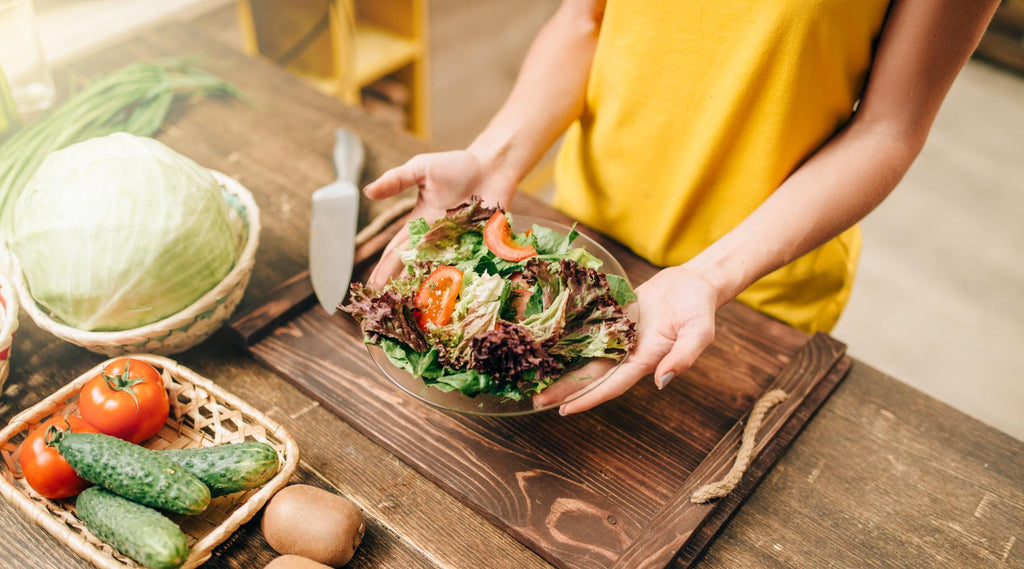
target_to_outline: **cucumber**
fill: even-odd
[[[210,491],[199,479],[174,462],[153,451],[120,439],[102,434],[88,433],[73,433],[54,429],[52,437],[48,435],[46,443],[56,447],[72,468],[84,479],[128,499],[143,505],[179,514],[194,515],[203,512],[210,502]]]
[[[118,551],[150,569],[175,569],[181,566],[188,557],[189,549],[186,536],[175,523],[155,510],[135,503],[108,491],[95,486],[80,493],[76,502],[77,515],[93,534]]]
[[[270,480],[278,472],[278,455],[272,446],[261,442],[249,441],[241,443],[220,445],[202,448],[158,451],[160,455],[173,461],[194,475],[208,487],[212,496],[219,496],[258,487]]]

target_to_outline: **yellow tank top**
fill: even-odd
[[[889,0],[777,0],[756,2],[728,0],[608,0],[586,93],[584,114],[567,132],[557,161],[555,206],[615,238],[658,266],[684,263],[740,223],[849,118],[863,87]],[[741,294],[738,299],[768,314],[807,331],[832,329],[848,297],[860,247],[860,230],[856,227],[757,282]]]

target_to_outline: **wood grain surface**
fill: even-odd
[[[812,338],[734,303],[719,313],[716,340],[687,373],[660,393],[646,380],[619,398],[577,418],[563,419],[552,412],[519,418],[479,418],[446,413],[412,399],[381,376],[362,343],[361,335],[352,318],[341,314],[331,317],[315,306],[250,347],[252,354],[423,474],[559,567],[663,567],[675,560],[679,566],[689,566],[756,483],[755,473],[762,473],[794,437],[849,366],[837,367],[845,346],[822,334]],[[725,475],[735,458],[742,429],[741,420],[764,390],[783,388],[791,397],[768,415],[754,458],[755,467],[733,499],[707,505],[690,504],[690,492]],[[656,270],[618,244],[586,228],[580,228],[611,251],[637,285]],[[536,200],[520,197],[513,211],[564,223],[570,221]],[[809,398],[826,378],[818,397]],[[675,558],[685,545],[688,555]],[[791,420],[800,408],[802,420]]]
[[[650,381],[643,383],[615,401],[570,421],[550,412],[526,417],[490,419],[447,414],[414,400],[383,378],[365,352],[355,324],[313,308],[250,348],[259,360],[282,373],[329,409],[559,567],[664,567],[684,545],[688,549],[676,562],[687,567],[709,541],[849,368],[847,364],[835,367],[843,352],[841,344],[820,335],[774,362],[781,367],[776,377],[762,364],[783,353],[776,344],[769,351],[720,339],[679,383],[658,394]],[[719,479],[732,465],[742,427],[738,422],[763,390],[782,387],[792,397],[769,415],[753,466],[734,496],[713,505],[690,505],[688,495],[700,485]],[[722,315],[718,328],[743,327],[744,309]]]
[[[701,568],[950,567],[1024,567],[1024,444],[942,404],[856,360],[846,378],[698,560]],[[87,77],[134,60],[202,53],[205,67],[236,83],[247,94],[249,105],[216,99],[174,108],[170,125],[158,137],[174,149],[243,181],[261,206],[264,231],[254,276],[240,309],[259,307],[276,287],[305,268],[310,193],[334,178],[330,155],[335,127],[355,128],[369,148],[365,181],[427,148],[418,141],[314,91],[266,62],[249,58],[207,38],[189,24],[160,28],[70,65],[73,74]],[[348,497],[362,509],[369,523],[368,534],[350,566],[358,569],[415,567],[517,569],[551,567],[547,562],[333,413],[219,336],[177,358],[286,426],[299,443],[303,456],[297,480],[323,486]],[[0,424],[35,403],[103,358],[50,337],[24,317],[13,345],[11,374],[0,398]],[[90,567],[0,499],[0,569]],[[260,568],[276,555],[262,538],[258,518],[243,527],[206,565],[215,568]],[[373,204],[364,204],[363,223]],[[783,367],[769,360],[761,366]],[[762,453],[782,452],[771,446]],[[55,69],[58,79],[68,70]]]
[[[248,312],[237,313],[230,319],[224,330],[238,346],[246,347],[263,337],[278,326],[290,320],[314,304],[316,300],[308,268],[300,272],[280,285],[266,298],[261,306]],[[358,272],[367,268],[367,264],[375,261],[391,239],[407,221],[408,215],[404,215],[387,225],[378,233],[356,248],[353,258],[353,271]]]

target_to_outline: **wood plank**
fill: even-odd
[[[302,271],[275,288],[257,309],[232,316],[224,330],[237,345],[245,347],[260,339],[276,327],[286,322],[316,303],[316,299],[308,269]],[[356,248],[353,258],[353,272],[357,273],[367,268],[367,264],[375,260],[390,241],[407,221],[408,216],[401,216],[389,224],[381,231]]]
[[[714,527],[708,523],[712,510],[722,510],[723,503],[695,504],[690,502],[690,495],[704,484],[721,479],[731,468],[739,448],[744,424],[737,422],[702,461],[676,493],[648,523],[648,528],[669,528],[669,531],[656,531],[657,539],[635,542],[615,561],[615,567],[620,569],[665,567],[679,554],[678,565],[689,566],[702,551],[714,533],[700,530]],[[760,430],[752,464],[756,470],[760,464],[762,470],[773,461],[762,457],[769,448],[776,448],[775,458],[807,421],[789,421],[798,408],[812,413],[818,406],[807,408],[803,405],[806,399],[817,391],[825,377],[831,375],[834,379],[826,393],[844,376],[848,365],[837,368],[835,365],[845,352],[845,346],[824,334],[819,333],[812,337],[795,355],[765,391],[780,389],[787,393],[788,398],[777,406],[767,417]],[[737,507],[757,481],[752,470],[746,477],[748,485],[733,491],[727,504]],[[785,433],[785,442],[775,436],[786,426],[794,431]],[[717,515],[717,527],[723,523],[728,513]],[[705,537],[706,541],[692,539],[695,534]]]
[[[549,413],[519,418],[489,419],[446,414],[409,398],[380,376],[362,345],[359,330],[347,317],[328,317],[319,310],[307,311],[252,347],[252,353],[358,429],[551,562],[560,566],[610,566],[633,544],[651,540],[664,546],[652,566],[668,563],[685,542],[699,553],[715,531],[696,532],[714,510],[721,517],[708,527],[718,528],[739,501],[690,509],[695,515],[680,520],[690,528],[682,541],[673,538],[672,526],[656,522],[664,503],[679,500],[689,477],[692,484],[710,481],[728,466],[731,439],[722,446],[722,437],[730,433],[738,438],[737,422],[769,384],[781,377],[786,388],[801,387],[777,415],[769,431],[773,436],[842,357],[841,344],[821,336],[807,346],[808,356],[794,358],[808,339],[802,334],[735,304],[720,311],[717,340],[680,383],[658,395],[649,381],[584,416],[564,419]],[[622,259],[634,282],[640,282],[656,270],[615,243],[584,228]],[[513,210],[565,221],[537,201],[519,199]],[[711,469],[701,464],[717,445],[719,449]],[[763,456],[774,460],[786,444]],[[802,422],[787,432],[787,444]]]
[[[252,311],[234,316],[223,330],[237,346],[245,347],[260,339],[277,327],[284,324],[316,304],[316,299],[308,270],[303,270],[277,287],[266,298],[263,305]]]
[[[423,552],[418,551],[396,536],[376,519],[369,516],[363,541],[347,568],[370,568],[387,566],[414,569],[432,569],[437,566]],[[215,555],[202,567],[213,569],[217,568],[246,569],[264,566],[280,555],[267,544],[260,529],[262,516],[258,516],[234,534],[216,550]],[[312,485],[336,493],[341,493],[336,486],[317,476],[307,465],[302,463],[291,483]]]
[[[633,537],[643,524],[670,495],[639,489],[615,478],[629,475],[645,480],[645,486],[663,483],[674,474],[689,472],[699,461],[701,450],[672,444],[665,432],[658,432],[650,423],[671,425],[673,430],[683,433],[700,433],[700,424],[728,427],[728,420],[712,419],[711,414],[693,410],[693,424],[672,416],[663,406],[651,405],[659,399],[639,386],[635,401],[628,394],[618,406],[621,427],[615,429],[613,421],[603,420],[596,427],[585,423],[565,428],[555,416],[518,420],[503,425],[499,422],[469,420],[471,434],[463,435],[466,420],[442,414],[407,397],[377,375],[364,354],[362,362],[346,357],[345,369],[332,369],[331,356],[351,350],[360,354],[363,349],[352,336],[347,344],[336,338],[330,339],[330,328],[339,324],[312,310],[256,346],[254,351],[263,362],[292,377],[304,370],[308,383],[299,383],[305,391],[329,390],[330,396],[317,395],[324,405],[386,447],[392,449],[424,474],[465,501],[482,484],[501,496],[495,499],[501,512],[480,512],[535,549],[552,538],[522,526],[539,520],[511,485],[552,483],[547,473],[553,470],[560,475],[551,491],[559,495],[572,492],[585,494],[601,512],[608,512],[624,539]],[[637,442],[623,440],[622,432],[650,432],[648,447],[630,458],[634,461],[660,459],[669,465],[666,469],[637,471],[635,465],[609,464],[607,453]],[[430,468],[442,468],[441,472],[426,470],[423,456],[409,458],[409,448],[399,449],[385,437],[398,435],[419,449],[436,447],[439,443],[431,436],[420,438],[434,429],[444,434],[440,444],[447,448],[443,465],[431,464]],[[522,459],[519,444],[555,430],[559,433],[559,444],[546,447],[537,461]],[[574,551],[558,551],[562,555],[573,555],[571,563],[546,554],[549,561],[568,566],[594,562],[594,556]],[[319,347],[304,354],[300,361],[294,358],[295,347],[286,345],[289,339],[314,339]],[[698,406],[714,407],[714,398],[689,390],[682,397],[700,402]],[[531,501],[543,512],[557,501],[550,495]],[[588,449],[592,432],[601,432],[604,438],[597,449]],[[647,405],[651,416],[640,419],[628,411]],[[695,435],[694,444],[703,444],[709,450],[714,437]],[[647,509],[628,503],[630,499],[643,499],[647,493]],[[464,476],[471,473],[463,486],[455,488],[452,481]],[[459,460],[462,451],[472,454],[471,465]],[[482,439],[486,449],[465,450]],[[388,417],[386,421],[368,409],[374,406]],[[502,455],[504,445],[514,448],[513,456]],[[480,467],[481,460],[499,464],[498,471],[491,465]],[[568,475],[559,470],[567,466],[575,469]],[[668,459],[659,453],[680,454]],[[679,406],[679,400],[665,400],[669,404]],[[609,407],[615,417],[615,403]],[[354,325],[347,333],[355,335]],[[610,556],[606,550],[596,554]]]
[[[780,432],[751,466],[740,483],[738,491],[722,499],[726,503],[714,511],[697,530],[698,536],[683,547],[673,565],[684,567],[696,562],[701,558],[707,546],[752,494],[768,471],[775,467],[776,462],[782,459],[783,454],[825,402],[839,383],[844,380],[852,366],[852,360],[844,357],[813,390],[806,396],[805,403],[794,412]]]
[[[856,360],[849,374],[747,502],[709,547],[699,565],[708,569],[818,567],[854,567],[873,568],[1024,567],[1024,443],[979,422]]]

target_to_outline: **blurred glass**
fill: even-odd
[[[22,114],[46,109],[54,102],[55,92],[52,76],[41,51],[36,24],[35,12],[31,0],[0,0],[0,67],[6,77],[17,108]]]

